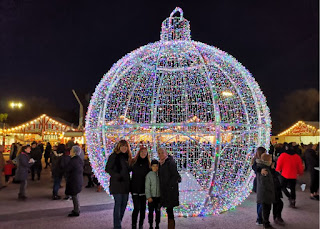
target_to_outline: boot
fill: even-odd
[[[293,199],[289,199],[289,207],[291,208],[295,208],[295,200]]]
[[[168,229],[175,229],[175,220],[173,219],[168,219]]]

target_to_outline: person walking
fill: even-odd
[[[74,208],[70,214],[67,216],[72,217],[76,217],[80,215],[80,209],[79,198],[78,194],[81,192],[83,183],[83,161],[80,157],[81,152],[81,148],[79,146],[75,145],[76,146],[73,146],[70,152],[71,158],[66,169],[66,180],[67,178],[65,194],[72,197]]]
[[[4,150],[4,146],[2,145],[0,145],[0,188],[1,190],[4,186],[5,188],[5,185],[3,185],[3,177],[2,175],[4,170],[5,164],[5,160],[3,154]]]
[[[138,215],[140,214],[139,225],[139,229],[142,229],[145,217],[146,204],[145,185],[145,179],[150,170],[150,162],[149,155],[147,149],[148,148],[141,147],[132,162],[132,177],[130,185],[131,185],[131,191],[133,203],[134,208],[132,214],[132,229],[135,229],[136,227]]]
[[[291,143],[285,148],[286,151],[282,153],[279,157],[277,162],[276,171],[280,173],[281,175],[281,182],[282,190],[288,198],[289,200],[289,207],[294,208],[295,208],[296,200],[296,190],[295,190],[297,175],[302,175],[303,173],[303,165],[302,160],[298,154],[296,152],[293,147]],[[290,193],[287,189],[288,186],[290,190]]]
[[[151,165],[151,169],[153,170],[149,172],[146,177],[145,186],[145,191],[146,197],[148,201],[148,208],[149,212],[148,216],[149,226],[150,229],[153,229],[153,215],[155,211],[156,218],[155,220],[156,224],[156,225],[155,229],[159,229],[160,219],[160,208],[161,210],[160,201],[160,181],[158,173],[159,166],[159,162],[156,160],[152,160]]]
[[[18,199],[21,200],[25,200],[27,199],[26,195],[27,181],[28,174],[30,169],[34,162],[34,159],[29,156],[31,149],[30,145],[25,145],[27,146],[23,146],[20,148],[20,152],[18,152],[18,167],[16,173],[16,179],[20,181],[20,190],[18,195]]]
[[[61,196],[58,195],[58,191],[59,191],[63,174],[63,172],[60,167],[61,159],[62,156],[65,152],[65,145],[63,144],[59,144],[58,147],[56,146],[53,147],[53,151],[52,152],[50,162],[51,160],[51,169],[53,180],[53,192],[52,199],[55,200],[61,199]]]
[[[84,163],[84,175],[87,176],[88,180],[88,184],[84,187],[86,188],[90,188],[95,186],[94,185],[92,178],[93,172],[92,173],[92,168],[90,164],[89,158],[85,158]]]
[[[266,173],[261,172],[261,173],[257,172],[257,203],[260,203],[262,206],[262,212],[263,224],[264,228],[270,228],[270,229],[274,228],[270,223],[269,218],[272,204],[275,202],[275,191],[272,173],[271,174],[272,155],[264,153],[261,155],[261,159],[257,159],[257,167],[260,168],[260,172],[263,168]]]
[[[181,177],[178,172],[176,164],[172,156],[168,154],[165,148],[159,148],[158,155],[160,160],[159,173],[160,182],[161,202],[161,206],[166,207],[166,211],[168,215],[168,229],[175,229],[175,223],[173,209],[175,206],[179,206],[179,188],[178,183],[182,182],[181,181]]]
[[[317,145],[309,144],[306,149],[304,154],[307,171],[309,172],[311,180],[310,189],[310,199],[317,200],[319,200],[319,196],[318,192],[319,186],[319,171],[316,170],[315,167],[319,167],[319,156],[315,150]]]
[[[266,152],[266,149],[263,147],[258,147],[256,151],[256,153],[253,159],[252,160],[252,169],[255,173],[256,176],[253,182],[253,191],[256,192],[257,192],[257,173],[258,173],[262,172],[260,170],[260,166],[258,169],[257,165],[257,160],[259,160],[261,159],[261,155]],[[257,216],[256,225],[263,225],[262,212],[262,204],[257,202]]]
[[[125,140],[120,140],[116,145],[112,153],[109,157],[106,166],[106,172],[110,174],[110,194],[113,195],[115,202],[113,214],[113,223],[115,229],[121,229],[121,224],[125,211],[127,204],[130,186],[130,167],[132,159],[132,155],[129,143]]]
[[[51,166],[50,165],[49,161],[52,150],[52,147],[49,141],[46,146],[44,155],[45,161],[45,165],[46,163],[45,169],[49,167],[47,166]]]
[[[31,147],[32,148],[30,154],[31,158],[33,158],[35,162],[34,163],[31,168],[31,173],[33,182],[35,179],[35,174],[37,174],[38,181],[39,179],[40,181],[40,177],[42,168],[41,158],[42,160],[42,153],[40,148],[38,147],[36,141],[32,142]]]

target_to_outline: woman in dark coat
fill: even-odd
[[[53,192],[52,199],[54,200],[58,200],[62,198],[58,195],[58,192],[60,188],[62,178],[61,167],[60,168],[61,159],[65,152],[65,145],[63,144],[59,144],[58,146],[54,146],[53,149],[51,156],[51,166],[52,176],[54,181],[53,186]]]
[[[318,192],[319,186],[319,171],[316,170],[315,167],[319,167],[319,154],[318,156],[315,150],[317,146],[315,145],[309,144],[307,147],[307,149],[304,154],[305,157],[306,167],[310,175],[311,180],[310,191],[310,198],[314,200],[319,200],[319,196]]]
[[[34,162],[34,161],[31,157],[30,159],[31,146],[29,145],[28,145],[21,147],[20,152],[19,154],[18,152],[18,167],[16,173],[16,179],[20,181],[20,191],[18,195],[18,199],[21,200],[25,200],[27,199],[26,195],[27,181],[29,171]]]
[[[145,217],[146,204],[145,185],[145,178],[148,173],[149,173],[150,169],[150,162],[149,155],[147,150],[148,149],[144,147],[140,148],[137,154],[133,160],[132,167],[131,191],[133,201],[134,209],[132,215],[132,229],[136,229],[137,220],[139,212],[140,212],[139,226],[139,229],[142,229]]]
[[[158,149],[158,155],[160,160],[159,175],[160,181],[161,205],[166,208],[168,216],[168,229],[175,228],[175,224],[173,210],[174,206],[179,206],[179,187],[178,185],[181,181],[181,177],[178,172],[176,164],[172,156],[168,155],[166,150],[163,148]]]
[[[45,161],[46,164],[45,169],[50,165],[49,160],[52,150],[52,147],[49,141],[46,146],[44,155]]]
[[[66,178],[67,180],[65,193],[67,196],[71,196],[73,201],[74,209],[68,216],[70,217],[79,216],[80,214],[80,207],[79,203],[78,194],[81,192],[83,183],[83,161],[80,157],[81,152],[81,148],[76,145],[72,147],[70,154],[72,158],[70,160],[66,169]]]
[[[114,228],[121,228],[121,222],[123,218],[127,204],[130,186],[130,167],[132,159],[132,156],[129,143],[125,140],[121,140],[117,143],[113,153],[109,157],[106,166],[106,172],[110,174],[110,194],[113,195],[115,202],[114,208],[113,217]]]

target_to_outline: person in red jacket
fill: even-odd
[[[281,183],[282,189],[285,194],[289,199],[289,206],[293,208],[295,208],[296,198],[296,192],[295,190],[297,175],[302,175],[303,173],[303,165],[302,160],[298,154],[295,151],[291,142],[285,149],[285,152],[282,153],[278,159],[276,169],[277,172],[281,173],[282,179]],[[290,193],[287,189],[287,186],[290,190]]]

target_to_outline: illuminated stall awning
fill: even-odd
[[[280,133],[278,136],[315,136],[319,135],[319,122],[301,121],[299,121],[293,125],[286,130]]]
[[[6,129],[0,129],[0,133],[13,134],[36,134],[41,135],[56,134],[54,135],[62,134],[65,132],[69,131],[73,131],[75,130],[72,126],[67,124],[66,122],[58,121],[55,119],[45,114],[43,114],[37,118],[17,126]]]

